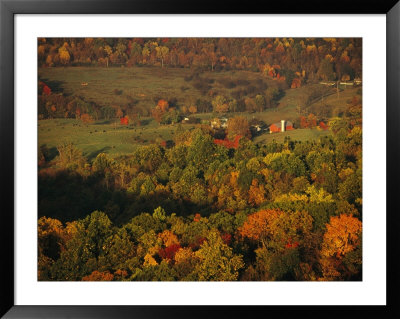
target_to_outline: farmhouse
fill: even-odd
[[[227,128],[228,124],[228,119],[224,117],[220,117],[222,118],[214,118],[211,122],[211,128],[217,128],[215,129],[222,128]]]
[[[289,130],[293,130],[293,123],[289,121],[281,120],[281,122],[278,122],[271,124],[269,128],[270,132],[270,133],[283,132]]]
[[[185,117],[182,121],[182,123],[187,124],[196,124],[200,122],[200,119],[193,116],[189,116],[191,117]]]
[[[336,82],[334,81],[323,81],[325,82],[320,82],[321,85],[330,86],[335,86],[336,84]]]

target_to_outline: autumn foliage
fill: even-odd
[[[156,122],[160,124],[162,120],[162,118],[165,112],[161,111],[163,110],[157,106],[158,107],[153,108],[151,112],[152,116],[155,120]]]
[[[228,120],[227,127],[227,135],[230,139],[231,138],[238,136],[242,136],[247,138],[251,138],[251,134],[249,126],[249,124],[246,118],[241,116],[237,116]]]
[[[280,210],[276,209],[268,209],[259,211],[248,216],[247,220],[245,222],[238,230],[240,235],[245,238],[248,238],[255,241],[260,241],[265,244],[265,242],[272,233],[272,228],[273,222],[281,215],[285,213]]]
[[[51,93],[51,89],[46,85],[44,85],[43,88],[43,94],[46,95],[50,95]]]
[[[132,66],[139,65],[150,65],[164,67],[164,65],[175,67],[207,66],[210,71],[227,68],[251,70],[255,68],[260,69],[265,75],[274,79],[283,78],[288,65],[298,69],[296,76],[303,79],[309,73],[320,71],[318,75],[327,78],[326,70],[340,70],[337,76],[344,79],[353,74],[349,69],[359,72],[359,67],[361,56],[360,48],[361,44],[357,39],[325,38],[310,39],[298,38],[275,38],[233,39],[221,38],[210,39],[188,38],[176,38],[172,41],[168,39],[160,38],[156,39],[142,38],[110,39],[112,40],[87,38],[77,39],[61,39],[43,38],[43,42],[38,41],[38,57],[40,66],[49,66],[68,65],[72,63],[84,65],[88,63],[107,66],[111,64]],[[318,68],[323,61],[327,61],[325,68]]]
[[[319,124],[319,127],[324,130],[328,130],[329,128],[322,120]]]
[[[311,113],[306,117],[302,116],[300,116],[300,127],[303,128],[312,128],[316,127],[317,123],[317,119],[315,115]]]
[[[361,265],[361,242],[362,224],[360,220],[350,215],[341,214],[340,216],[332,217],[326,227],[326,231],[323,238],[321,253],[321,263],[323,274],[322,280],[342,280],[349,279],[358,273]]]
[[[153,108],[151,112],[153,117],[156,121],[156,122],[161,123],[162,120],[164,115],[170,110],[168,101],[164,100],[165,99],[160,99],[157,104],[156,107]]]
[[[170,82],[184,84],[173,94],[176,88],[149,93],[149,89],[125,88],[110,96],[116,101],[98,106],[92,99],[66,94],[50,81],[52,89],[40,80],[38,88],[39,119],[70,118],[59,122],[59,126],[69,121],[87,132],[90,123],[104,118],[117,137],[121,130],[130,149],[122,153],[111,144],[99,152],[80,147],[86,141],[61,143],[55,146],[38,144],[38,253],[37,268],[39,281],[315,281],[362,280],[362,220],[363,216],[362,167],[362,93],[331,110],[306,90],[321,81],[345,79],[350,81],[361,75],[361,39],[282,38],[228,39],[221,38],[121,39],[39,39],[38,56],[39,65],[52,67],[74,65],[121,66],[121,70],[131,75],[137,71],[122,68],[140,66],[168,79],[179,73],[185,78]],[[288,99],[304,93],[305,103],[291,103],[298,106],[299,119],[287,118],[303,128],[317,127],[328,132],[310,132],[321,136],[312,140],[294,140],[292,132],[275,136],[251,136],[250,127],[255,134],[265,134],[266,126],[278,121]],[[47,130],[47,120],[39,123],[40,135]],[[150,116],[159,124],[172,124],[155,130]],[[258,113],[281,104],[277,112]],[[182,115],[205,113],[185,119]],[[220,117],[213,120],[212,112],[220,113]],[[90,85],[79,90],[87,91],[94,87]],[[297,91],[283,97],[291,88]],[[51,68],[39,70],[44,74]],[[174,67],[185,68],[178,72]],[[191,89],[199,91],[192,95]]]
[[[163,259],[173,260],[176,253],[181,247],[179,244],[173,244],[171,245],[166,247],[159,250],[158,252],[159,256]]]
[[[237,135],[237,137],[236,135],[232,141],[227,138],[223,139],[224,140],[218,139],[214,139],[214,143],[217,145],[219,145],[223,146],[227,148],[231,148],[235,149],[238,148],[240,139],[243,136]]]
[[[114,277],[114,275],[108,272],[109,271],[101,272],[95,270],[90,275],[82,277],[82,281],[112,281]]]
[[[120,118],[120,124],[123,125],[128,125],[129,123],[129,119],[126,115],[125,117]]]
[[[81,121],[86,124],[93,123],[94,121],[93,117],[89,114],[85,113],[81,115]]]
[[[165,99],[160,99],[157,104],[157,107],[163,112],[164,112],[168,111],[169,105],[168,101],[164,100]]]
[[[301,85],[301,80],[300,78],[297,78],[293,79],[291,86],[291,88],[299,88]]]
[[[362,229],[362,224],[360,220],[350,215],[339,215],[341,216],[331,218],[326,231],[324,238],[321,254],[324,256],[329,257],[333,256],[339,259],[343,258],[343,256],[352,251],[353,251],[360,242],[360,237]]]

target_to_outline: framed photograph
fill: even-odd
[[[205,2],[193,6],[180,1],[0,1],[1,31],[0,64],[1,178],[3,263],[1,315],[5,318],[138,318],[166,317],[245,316],[261,314],[308,316],[312,314],[351,317],[370,314],[385,318],[400,316],[394,264],[398,240],[395,202],[398,152],[400,5],[395,0],[379,4],[371,0],[333,3],[297,2],[239,6]]]

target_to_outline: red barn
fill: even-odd
[[[272,124],[271,124],[269,128],[270,129],[270,133],[282,132],[282,122],[277,122]],[[289,121],[283,121],[284,123],[284,131],[293,130],[293,123]]]
[[[285,123],[285,130],[292,130],[294,129],[293,124],[292,122],[288,121]]]

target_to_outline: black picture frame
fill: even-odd
[[[304,317],[322,316],[351,318],[371,315],[375,318],[390,318],[400,317],[398,285],[399,281],[395,264],[399,240],[398,222],[396,202],[397,189],[395,184],[400,176],[397,165],[400,161],[398,137],[400,136],[400,111],[399,51],[400,45],[400,4],[398,0],[382,1],[367,0],[309,1],[265,1],[261,3],[250,1],[234,4],[229,2],[204,1],[192,3],[188,1],[136,0],[55,0],[51,1],[35,0],[0,0],[0,147],[0,178],[2,189],[0,193],[1,229],[0,233],[2,246],[1,253],[1,305],[0,314],[6,318],[162,318],[167,317],[200,318],[212,316],[224,317],[250,317],[258,315],[275,317],[289,315]],[[14,186],[15,162],[14,146],[14,14],[66,14],[149,14],[224,14],[228,13],[265,14],[305,14],[385,14],[387,19],[387,30],[386,34],[387,46],[387,127],[386,152],[387,201],[386,205],[387,229],[387,306],[201,306],[16,306],[14,300]]]

